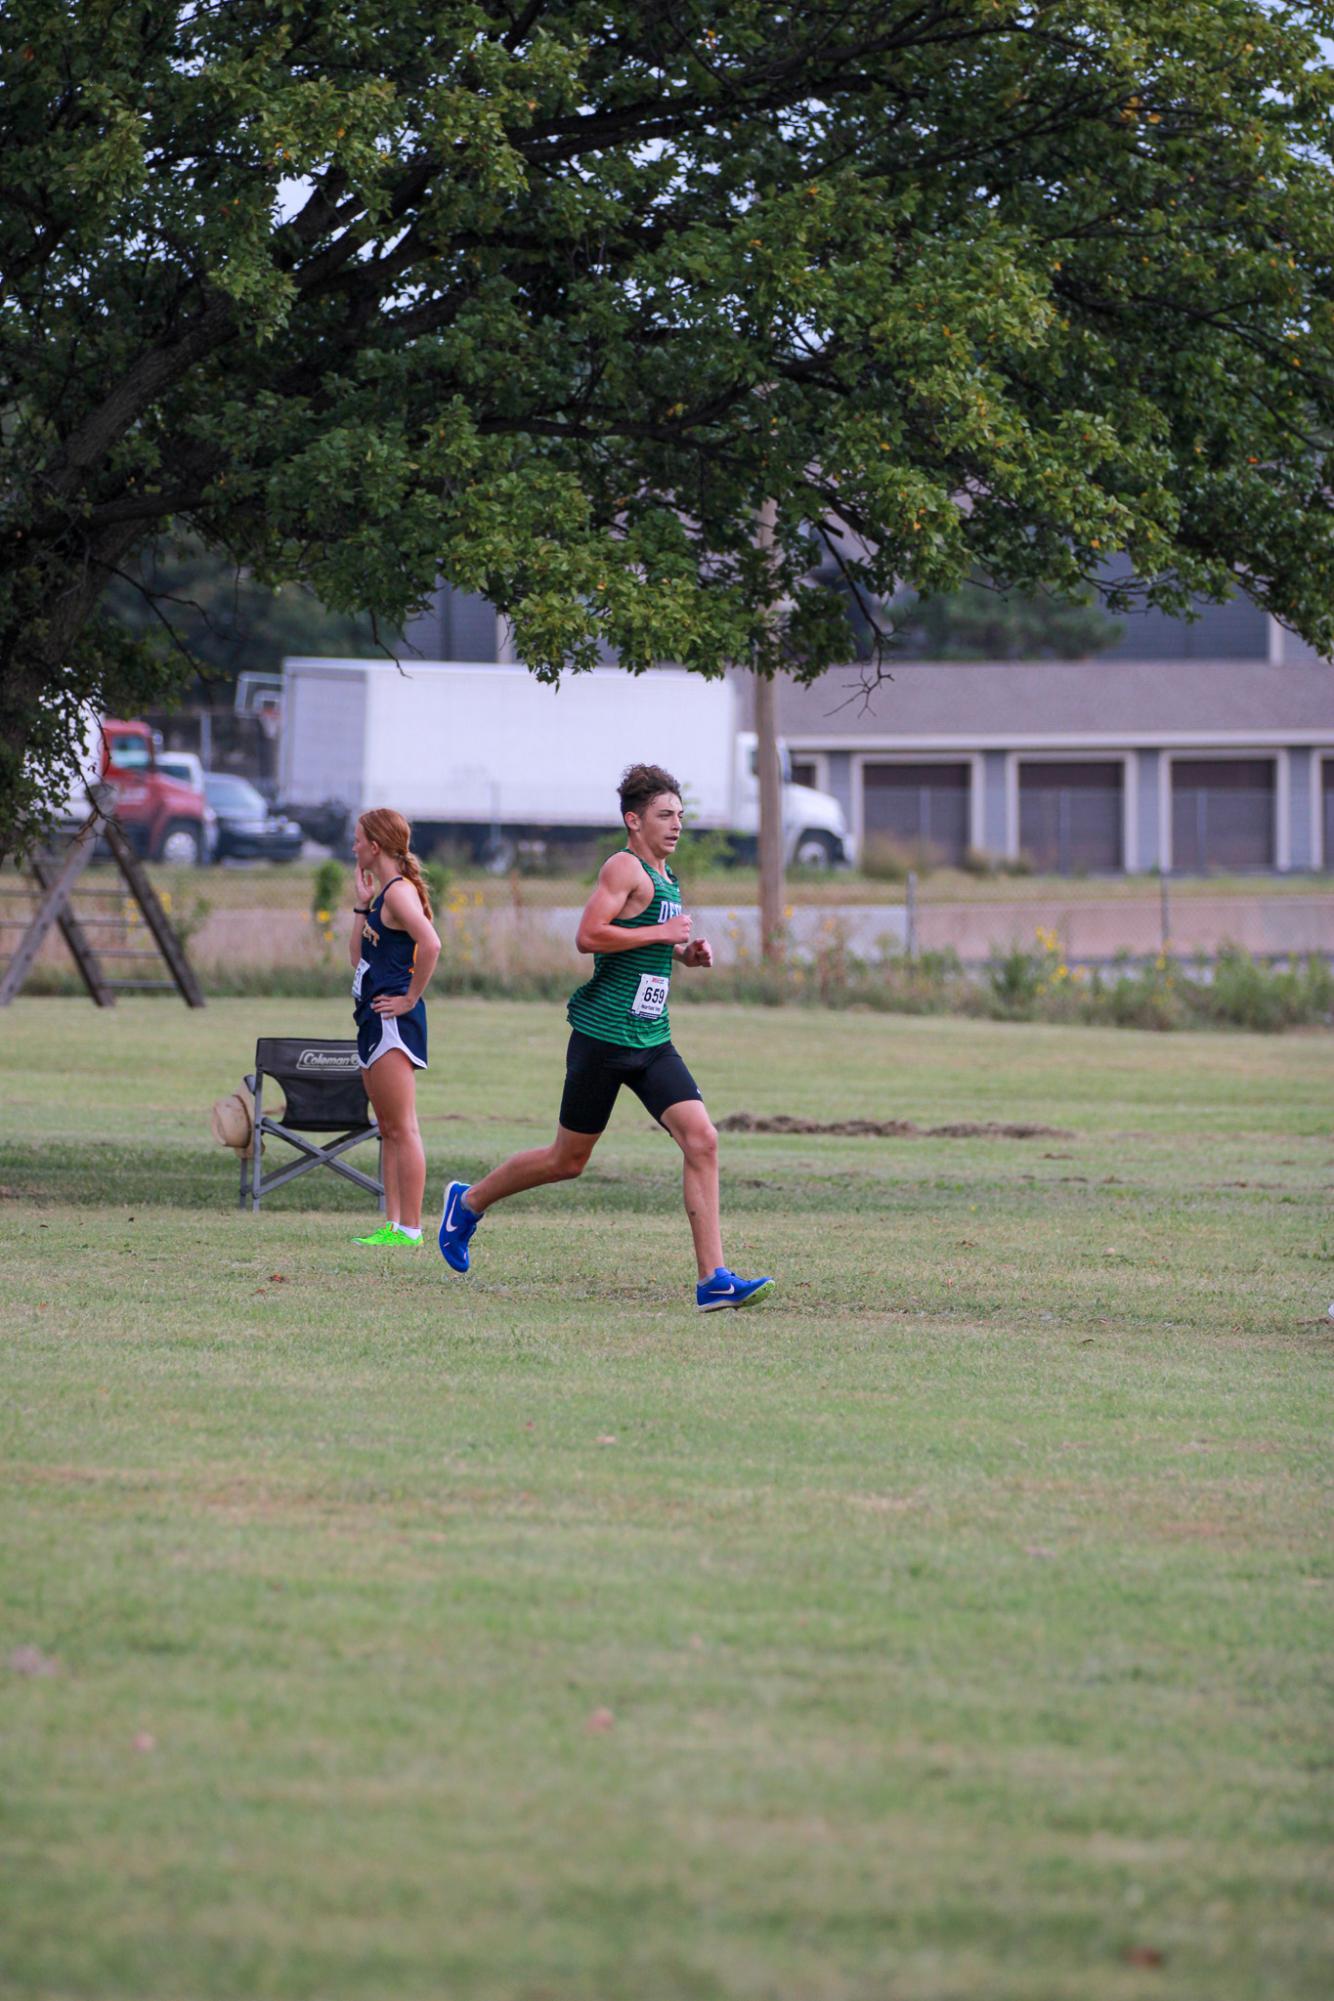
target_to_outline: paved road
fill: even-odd
[[[1073,895],[1043,902],[918,905],[917,951],[953,949],[965,963],[976,963],[1014,945],[1036,949],[1038,927],[1055,934],[1066,959],[1073,962],[1109,961],[1122,953],[1149,958],[1163,949],[1162,910],[1157,896],[1139,899]],[[1299,895],[1172,898],[1169,908],[1169,949],[1178,956],[1212,955],[1229,942],[1260,956],[1334,952],[1334,894]],[[903,950],[907,941],[908,911],[902,902],[877,905],[796,906],[788,922],[794,951],[809,955],[839,944],[858,957],[877,959]],[[719,964],[729,964],[758,951],[758,913],[752,908],[691,905],[696,934],[710,938]],[[553,941],[572,937],[579,911],[575,906],[527,909],[522,919]],[[496,912],[497,921],[514,923],[512,912]]]

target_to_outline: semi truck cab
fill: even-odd
[[[131,842],[146,858],[178,865],[198,866],[209,861],[216,838],[216,817],[201,794],[157,769],[153,734],[146,723],[105,718],[101,726],[104,746],[104,778],[116,791],[116,815]]]
[[[793,782],[789,749],[780,738],[778,745],[782,791],[782,818],[785,856],[787,864],[820,869],[855,860],[855,843],[838,800],[827,794]],[[745,837],[758,839],[759,811],[758,747],[754,731],[740,731],[736,741],[736,830]]]

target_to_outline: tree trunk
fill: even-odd
[[[757,770],[759,789],[759,926],[762,957],[770,963],[783,958],[785,892],[782,811],[783,800],[776,731],[776,691],[773,677],[761,673],[756,676],[755,716],[757,740]],[[767,500],[761,508],[757,524],[757,544],[766,555],[772,551],[776,512],[775,502]]]

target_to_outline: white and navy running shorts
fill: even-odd
[[[424,1002],[419,1001],[410,1012],[400,1017],[382,1016],[368,1006],[364,1015],[358,1010],[357,1032],[358,1062],[363,1070],[369,1069],[378,1059],[391,1050],[401,1050],[415,1067],[425,1069],[427,1065],[427,1040]]]

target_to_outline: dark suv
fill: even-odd
[[[245,779],[230,773],[204,772],[205,798],[218,819],[216,861],[227,858],[290,861],[299,857],[303,842],[302,829],[294,821],[273,813],[261,793]]]

